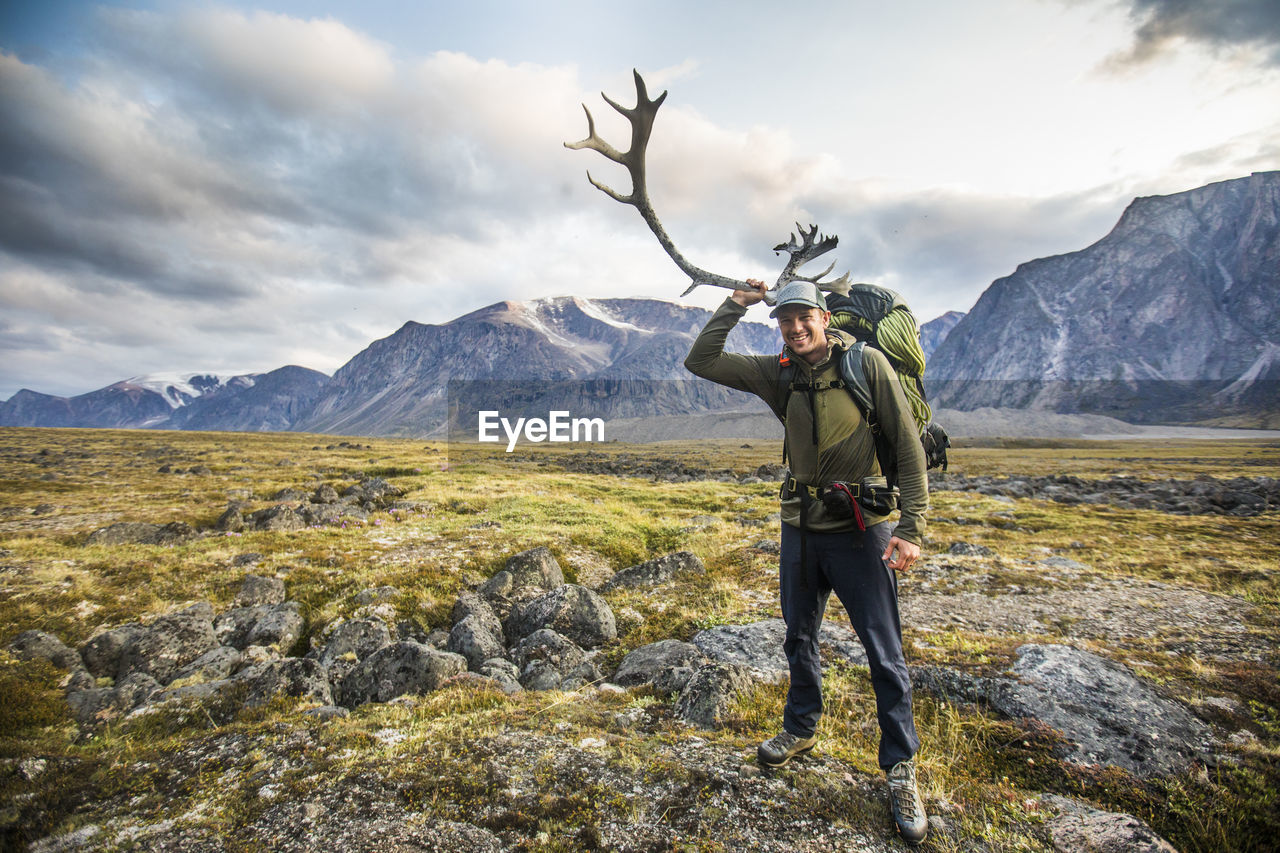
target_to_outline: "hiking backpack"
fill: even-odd
[[[896,459],[887,446],[877,415],[869,384],[862,362],[864,347],[870,345],[884,354],[897,375],[917,426],[928,469],[939,468],[946,470],[948,463],[946,449],[951,445],[946,431],[932,420],[932,412],[925,395],[922,378],[925,367],[925,357],[919,341],[919,330],[913,315],[899,294],[889,289],[869,284],[853,284],[848,295],[833,293],[826,294],[825,299],[832,316],[829,328],[843,331],[855,337],[858,341],[845,352],[837,365],[841,381],[866,421],[875,439],[877,457],[883,473],[892,485],[896,479]],[[788,387],[787,397],[794,389],[794,369],[785,353],[780,357],[781,377]],[[785,414],[787,404],[785,399],[781,411]]]

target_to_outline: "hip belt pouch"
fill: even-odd
[[[897,485],[890,487],[885,476],[863,478],[860,483],[858,502],[862,508],[875,515],[887,515],[898,507],[899,491]]]

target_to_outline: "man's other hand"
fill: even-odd
[[[893,536],[890,540],[882,556],[889,568],[899,571],[904,571],[910,568],[919,557],[920,553],[920,547],[914,543]]]
[[[744,307],[748,307],[764,300],[767,287],[763,281],[748,278],[745,282],[755,288],[752,290],[734,290],[730,298],[738,304]]]

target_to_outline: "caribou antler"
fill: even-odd
[[[595,180],[588,170],[587,177],[592,185],[618,202],[635,207],[666,252],[683,272],[692,279],[691,286],[681,295],[686,295],[699,285],[704,284],[738,290],[753,289],[746,281],[734,279],[706,271],[689,262],[678,250],[657,217],[647,193],[645,155],[657,110],[666,98],[665,91],[655,99],[648,98],[646,85],[638,71],[633,71],[637,93],[637,105],[632,110],[623,107],[602,93],[603,99],[628,120],[632,128],[631,146],[627,152],[620,152],[596,134],[593,116],[584,104],[588,125],[588,137],[577,142],[563,144],[568,148],[578,150],[585,148],[597,151],[609,159],[626,167],[631,176],[632,188],[630,194],[624,195]],[[797,280],[813,282],[822,290],[848,292],[848,276],[829,282],[819,282],[834,266],[815,276],[807,277],[795,274],[801,265],[835,247],[839,241],[835,235],[823,237],[812,224],[807,232],[797,224],[803,243],[797,246],[794,233],[789,244],[775,246],[775,252],[785,250],[792,256],[774,286],[765,296],[767,304],[774,304],[777,291],[787,282]],[[815,235],[821,239],[814,245]]]

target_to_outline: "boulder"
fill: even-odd
[[[542,628],[551,628],[584,647],[596,647],[617,637],[616,621],[609,604],[598,594],[581,586],[566,584],[527,603],[514,607],[504,625],[508,641],[523,638]]]
[[[245,646],[264,646],[277,648],[283,653],[287,653],[301,636],[305,626],[305,621],[301,612],[301,604],[295,600],[270,607],[253,623],[246,636]]]
[[[501,690],[509,695],[521,692],[523,688],[519,680],[519,668],[512,662],[503,658],[495,658],[484,661],[477,671],[480,675],[493,680]]]
[[[22,660],[44,660],[61,669],[74,671],[84,669],[85,665],[79,653],[67,646],[57,637],[44,631],[30,630],[21,633],[11,642],[8,648],[13,655]]]
[[[189,682],[210,682],[228,678],[242,665],[243,657],[242,652],[230,646],[217,646],[177,671],[173,676],[170,683]]]
[[[541,546],[515,555],[508,560],[503,569],[511,574],[514,589],[531,587],[542,590],[553,590],[565,584],[563,573],[555,558],[547,547]]]
[[[766,678],[780,678],[788,675],[789,669],[783,648],[786,632],[785,623],[779,618],[742,625],[719,626],[701,631],[691,641],[710,659],[750,667]],[[820,630],[819,642],[826,660],[839,657],[858,667],[867,665],[866,653],[855,633],[848,627],[827,623]]]
[[[219,644],[243,650],[248,644],[248,637],[257,621],[268,613],[270,608],[265,605],[243,607],[234,607],[218,615],[213,622],[215,633]]]
[[[275,606],[261,605],[232,608],[219,615],[214,621],[214,630],[220,644],[243,650],[250,646],[274,647],[285,653],[293,646],[301,635],[305,625],[299,602],[285,602]]]
[[[118,674],[119,679],[136,672],[149,674],[162,684],[168,683],[175,673],[219,644],[212,621],[213,611],[209,604],[201,603],[176,613],[160,617],[151,623],[121,653]]]
[[[256,530],[269,531],[291,531],[303,529],[307,526],[306,519],[289,504],[279,504],[252,513],[246,520],[247,524]]]
[[[328,669],[331,683],[337,686],[359,662],[392,643],[390,629],[383,620],[368,618],[345,620],[330,631],[324,648],[315,656]]]
[[[91,726],[108,722],[121,716],[149,700],[162,687],[155,679],[145,673],[133,673],[119,680],[114,687],[96,688],[68,693],[67,700],[72,715],[81,726]]]
[[[318,504],[332,504],[337,502],[339,498],[337,491],[332,485],[326,484],[319,485],[310,498],[311,503]]]
[[[476,671],[487,659],[503,657],[505,650],[499,635],[495,635],[490,628],[481,617],[473,614],[466,616],[452,627],[446,647],[447,651],[463,655],[467,659],[469,669]]]
[[[338,704],[352,708],[369,701],[384,702],[401,695],[426,693],[437,689],[445,680],[467,670],[467,660],[460,655],[445,652],[411,641],[406,641],[387,646],[361,662],[341,681],[336,699]]]
[[[333,701],[327,671],[318,661],[300,658],[284,658],[247,667],[236,675],[234,682],[245,690],[244,707],[257,707],[265,704],[279,694],[313,700],[323,705],[330,705]]]
[[[1102,811],[1075,799],[1054,795],[1041,795],[1042,804],[1059,811],[1058,815],[1047,820],[1045,825],[1049,832],[1055,852],[1072,853],[1076,851],[1089,851],[1093,853],[1177,853],[1176,849],[1141,820],[1129,814]]]
[[[623,659],[612,680],[616,684],[627,687],[632,687],[663,682],[664,692],[681,692],[697,666],[704,662],[705,658],[701,650],[695,645],[672,639],[668,639],[643,646],[632,651]]]
[[[180,543],[196,536],[196,530],[187,522],[174,522],[163,525],[137,522],[120,522],[93,531],[84,542],[85,546],[130,544],[161,545],[171,545]]]
[[[750,668],[732,663],[712,662],[697,669],[680,695],[674,709],[677,717],[699,727],[710,729],[718,728],[724,723],[732,706],[754,688],[757,683]]]
[[[653,586],[667,582],[681,574],[705,574],[705,566],[696,555],[688,551],[682,551],[662,556],[619,571],[603,586],[603,592],[618,588],[631,588],[643,586]]]
[[[501,621],[490,604],[480,594],[466,591],[459,595],[451,614],[451,623],[456,624],[469,617],[474,617],[478,624],[494,636],[500,643],[505,643],[505,637]]]
[[[245,530],[246,524],[242,511],[242,505],[238,502],[229,506],[218,519],[213,527],[220,532],[237,533]]]
[[[920,688],[947,697],[983,702],[1007,717],[1038,720],[1061,732],[1068,742],[1061,757],[1079,764],[1104,764],[1118,766],[1140,777],[1175,775],[1210,754],[1211,730],[1179,702],[1165,697],[1123,665],[1067,646],[1030,644],[1017,648],[1018,659],[1006,677],[978,678],[930,666],[913,671],[913,680]]]
[[[551,629],[543,628],[522,639],[512,651],[511,660],[520,671],[519,682],[524,688],[530,690],[571,690],[596,679],[597,675],[594,666],[587,662],[584,652],[568,638]]]
[[[264,605],[278,605],[284,603],[286,599],[284,582],[277,578],[271,578],[254,575],[246,575],[234,603],[235,607],[248,607]]]
[[[139,623],[129,623],[97,634],[80,646],[80,654],[88,671],[95,677],[116,677],[119,671],[121,657],[125,649],[134,643],[147,629]]]

